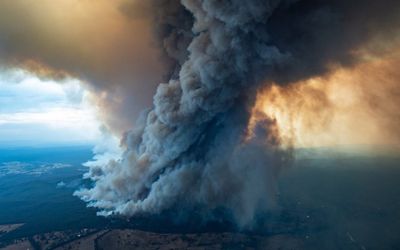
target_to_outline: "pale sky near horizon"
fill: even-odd
[[[40,79],[26,72],[19,70],[0,71],[0,146],[34,146],[60,144],[66,145],[75,144],[94,144],[100,134],[99,128],[100,124],[96,118],[94,109],[87,100],[87,91],[83,88],[78,80],[66,80],[61,83],[53,81]]]

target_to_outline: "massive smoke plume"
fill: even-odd
[[[49,77],[73,76],[85,80],[90,88],[99,96],[99,105],[111,114],[107,121],[112,129],[123,130],[131,126],[123,141],[126,150],[120,160],[111,161],[107,164],[92,165],[86,177],[93,180],[93,188],[79,190],[76,194],[106,215],[120,214],[130,216],[143,213],[158,213],[170,209],[209,213],[222,208],[241,226],[250,225],[257,214],[274,206],[275,182],[280,170],[290,158],[290,152],[281,149],[274,132],[276,124],[266,116],[248,130],[251,111],[257,92],[272,82],[285,86],[291,83],[327,73],[335,65],[350,67],[364,58],[359,54],[378,54],[383,53],[398,40],[400,2],[396,0],[355,0],[350,2],[343,0],[197,0],[101,1],[75,1],[78,6],[86,6],[95,16],[89,23],[85,14],[78,12],[89,28],[79,27],[80,38],[73,39],[75,26],[64,27],[64,21],[43,24],[32,17],[44,10],[31,1],[7,1],[0,3],[0,44],[1,63],[6,66],[26,68]],[[133,125],[133,120],[137,118],[137,103],[144,103],[157,81],[167,77],[166,83],[158,85],[152,106]],[[153,35],[153,48],[142,45],[150,42],[150,28]],[[57,31],[62,28],[69,32],[52,34],[55,25]],[[18,23],[25,18],[32,18],[36,22]],[[102,6],[100,16],[96,16],[96,6]],[[95,29],[90,26],[97,22],[102,24]],[[48,6],[56,6],[51,1],[45,0]],[[19,15],[1,15],[3,11]],[[30,67],[32,61],[41,67]],[[156,58],[161,55],[161,64]],[[29,12],[30,7],[37,11]]]
[[[174,16],[156,16],[156,27],[169,27],[167,31],[161,28],[160,38],[166,52],[173,62],[170,82],[159,85],[154,100],[154,106],[126,137],[127,149],[121,161],[104,166],[92,167],[88,176],[96,183],[93,188],[76,192],[92,205],[103,210],[103,215],[118,214],[131,216],[140,213],[158,213],[172,207],[188,210],[196,208],[211,210],[222,207],[230,210],[239,225],[249,225],[257,213],[272,206],[275,192],[274,182],[281,166],[287,159],[287,155],[278,148],[278,140],[272,136],[273,123],[267,119],[254,127],[256,131],[246,131],[250,109],[254,101],[254,95],[266,80],[283,83],[325,73],[331,63],[350,65],[357,59],[353,54],[354,50],[371,37],[371,31],[376,35],[386,36],[397,16],[398,4],[386,0],[383,11],[381,3],[378,7],[372,1],[368,7],[363,1],[350,6],[341,1],[263,1],[259,0],[243,1],[182,0],[178,1],[163,1],[161,5],[165,8],[162,14],[168,14],[169,8],[184,12]],[[176,22],[176,16],[190,20]],[[190,35],[187,25],[193,23]],[[160,2],[151,2],[154,6]]]

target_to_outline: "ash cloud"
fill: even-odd
[[[276,81],[282,84],[326,73],[332,63],[350,67],[358,60],[355,51],[365,45],[375,36],[388,37],[395,32],[399,3],[392,1],[377,2],[371,1],[360,1],[347,4],[343,1],[267,1],[255,0],[243,1],[184,0],[180,1],[162,1],[163,8],[153,20],[160,43],[171,60],[170,81],[159,85],[154,98],[153,107],[126,137],[126,150],[121,161],[115,161],[105,166],[93,167],[88,176],[96,183],[92,189],[79,190],[76,194],[93,206],[101,209],[103,215],[119,214],[129,216],[146,213],[158,213],[170,209],[180,209],[184,212],[197,209],[211,211],[222,207],[232,213],[232,217],[241,227],[253,224],[256,215],[273,207],[276,190],[275,184],[277,175],[290,158],[290,152],[279,149],[279,140],[273,136],[274,122],[267,119],[253,127],[258,131],[247,131],[251,108],[254,104],[255,94],[266,81]],[[145,9],[154,11],[160,6],[150,0]],[[189,34],[188,24],[193,25]],[[135,12],[126,11],[135,17]],[[190,20],[177,22],[181,18]]]
[[[98,1],[71,1],[84,7],[82,12],[74,11],[76,17],[67,20],[55,18],[58,6],[74,8],[67,2],[44,0],[42,6],[31,0],[21,1],[6,0],[0,3],[0,52],[2,65],[28,67],[26,61],[36,62],[32,70],[53,77],[73,76],[85,80],[98,96],[98,105],[105,110],[109,127],[120,131],[130,127],[123,141],[126,149],[120,160],[111,161],[107,164],[91,164],[87,176],[95,182],[92,188],[75,192],[92,206],[101,209],[101,214],[130,216],[146,213],[158,213],[170,209],[211,211],[222,208],[230,212],[233,220],[241,226],[251,226],[256,215],[275,206],[276,177],[290,159],[290,152],[280,149],[279,139],[274,136],[275,123],[266,118],[248,130],[250,115],[257,91],[273,81],[285,86],[292,82],[327,73],[332,64],[350,67],[362,59],[356,52],[361,49],[369,50],[370,43],[398,38],[400,1],[382,1],[306,0],[224,0]],[[166,82],[157,86],[152,105],[134,125],[140,109],[148,104],[149,94],[162,79]],[[58,74],[47,74],[42,68]],[[48,14],[46,21],[38,17]],[[379,48],[373,53],[383,53]]]

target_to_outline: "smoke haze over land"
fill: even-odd
[[[399,74],[398,69],[400,54],[397,49],[390,54],[377,58],[370,58],[350,68],[343,67],[335,68],[331,73],[297,82],[288,87],[280,87],[275,84],[258,93],[257,102],[253,110],[252,123],[257,121],[258,115],[267,116],[275,120],[279,129],[277,137],[281,138],[281,142],[287,146],[304,147],[313,147],[347,145],[389,145],[393,147],[400,145],[400,110]]]
[[[120,160],[112,160],[106,164],[92,164],[87,175],[94,183],[93,188],[80,190],[76,194],[106,215],[119,214],[129,216],[145,213],[157,213],[177,207],[182,213],[195,210],[210,216],[216,209],[224,209],[227,219],[232,219],[241,226],[251,225],[256,215],[274,207],[276,190],[275,183],[278,174],[291,158],[290,150],[282,148],[279,120],[261,111],[256,121],[251,119],[257,95],[274,84],[284,89],[297,82],[328,75],[338,68],[354,68],[373,57],[382,57],[398,46],[400,1],[383,1],[283,0],[218,1],[214,0],[110,1],[62,1],[55,3],[46,0],[38,4],[34,1],[7,1],[0,2],[0,61],[4,67],[20,67],[34,72],[42,77],[62,79],[68,77],[81,79],[93,93],[95,103],[102,112],[105,124],[112,130],[120,134],[126,132],[123,139],[125,151]],[[375,88],[369,84],[360,84],[360,88]],[[392,83],[396,86],[398,77],[394,75]],[[153,105],[149,104],[154,91]],[[70,9],[70,14],[63,12],[66,8]],[[389,94],[385,88],[382,95]],[[321,102],[322,107],[329,104]]]

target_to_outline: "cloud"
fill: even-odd
[[[92,143],[99,137],[100,133],[98,127],[100,126],[94,110],[87,101],[86,96],[89,94],[79,85],[79,81],[75,80],[66,80],[61,84],[48,80],[41,80],[33,75],[25,72],[8,72],[7,74],[11,79],[12,83],[8,82],[4,76],[0,83],[0,87],[2,91],[0,95],[0,143],[5,144],[14,144],[27,143],[30,145],[34,143],[38,144],[47,143]]]
[[[280,87],[276,85],[267,88],[258,94],[257,103],[253,112],[253,119],[257,120],[257,113],[260,112],[276,120],[278,127],[278,134],[284,144],[299,147],[318,147],[344,145],[400,145],[400,110],[396,107],[400,106],[399,92],[400,75],[397,69],[400,62],[399,47],[393,49],[391,54],[376,58],[369,58],[351,68],[334,68],[330,74],[297,82],[289,87]]]
[[[132,20],[121,14],[120,7],[123,1],[91,0],[63,0],[55,2],[50,0],[44,0],[39,3],[33,0],[6,0],[0,2],[0,63],[3,67],[24,68],[31,71],[44,78],[55,78],[59,80],[69,76],[88,83],[87,87],[96,94],[96,103],[101,109],[106,123],[116,131],[121,132],[129,128],[140,112],[145,107],[151,105],[151,97],[164,72],[157,51],[151,44],[151,33],[147,19]]]
[[[400,2],[392,0],[377,1],[311,0],[231,0],[223,1],[207,0],[133,1],[77,0],[43,1],[39,4],[33,0],[5,0],[0,3],[0,54],[3,66],[27,68],[44,78],[75,77],[85,82],[94,95],[95,103],[103,112],[107,127],[115,131],[126,131],[123,142],[126,149],[120,160],[113,160],[106,164],[92,165],[87,176],[93,180],[94,187],[76,192],[80,197],[101,210],[104,215],[120,214],[130,216],[145,213],[158,213],[178,207],[182,212],[195,210],[212,211],[221,207],[241,226],[250,226],[258,214],[264,212],[274,205],[275,183],[277,175],[290,158],[290,152],[280,150],[280,141],[274,134],[277,125],[268,116],[262,119],[248,132],[248,127],[257,92],[274,82],[284,87],[294,82],[328,74],[332,66],[353,67],[364,59],[362,55],[382,55],[390,46],[389,41],[398,39]],[[150,105],[140,116],[140,110]]]

